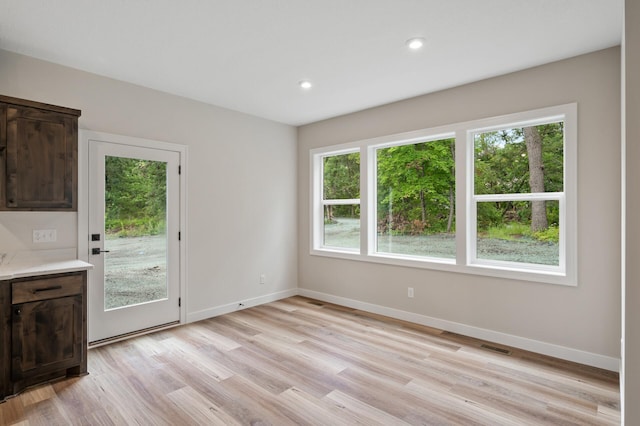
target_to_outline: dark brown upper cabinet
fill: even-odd
[[[15,98],[0,95],[0,210],[9,211],[77,211],[77,191],[78,169],[77,158],[78,136],[78,118],[82,113],[78,110]]]

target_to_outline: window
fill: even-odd
[[[455,259],[456,255],[455,238],[455,138],[447,138],[414,143],[409,143],[375,148],[376,168],[376,253]]]
[[[509,266],[506,262],[515,267],[538,267],[552,271],[559,268],[562,260],[560,251],[561,219],[564,215],[564,152],[564,120],[554,118],[541,124],[531,123],[470,132],[473,146],[473,192],[471,204],[471,235],[475,235],[475,240],[470,243],[472,263]]]
[[[565,105],[368,140],[311,151],[312,173],[312,254],[376,262],[570,285],[576,284],[577,137],[576,104]]]
[[[321,169],[322,183],[322,199],[319,206],[322,210],[322,238],[320,247],[349,251],[358,251],[360,247],[360,157],[359,152],[342,152],[337,154],[331,154],[319,157]]]

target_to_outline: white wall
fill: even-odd
[[[623,265],[625,277],[624,287],[624,315],[622,319],[624,326],[624,362],[622,390],[624,425],[640,425],[640,361],[640,299],[640,228],[640,222],[637,215],[640,210],[640,51],[640,29],[637,24],[640,19],[640,2],[633,0],[626,0],[625,5],[625,32],[623,46],[624,64],[623,97],[623,140],[626,158],[622,158],[626,173],[626,194],[625,198],[626,208],[626,219],[623,230],[625,234],[625,261]]]
[[[75,248],[78,240],[77,235],[77,217],[76,213],[66,212],[52,212],[45,214],[34,212],[0,212],[0,253],[31,250],[42,250],[68,248]],[[39,243],[33,243],[33,231],[39,229],[55,229],[57,233],[55,242]]]
[[[238,301],[263,300],[283,292],[294,292],[297,285],[296,218],[296,130],[292,127],[53,64],[24,56],[0,50],[0,94],[82,109],[79,128],[188,145],[188,210],[186,243],[188,252],[187,314],[190,320],[204,318],[235,307]],[[31,229],[54,223],[58,231],[59,243],[48,247],[76,247],[77,217],[75,213],[56,214],[52,213],[0,213],[0,251],[41,248],[31,245]],[[258,284],[261,272],[267,275],[266,285]]]
[[[426,322],[575,360],[617,370],[620,353],[620,153],[620,49],[613,48],[591,54],[427,95],[301,127],[298,132],[299,193],[299,284],[302,293]],[[579,283],[577,287],[570,287],[344,260],[309,255],[309,150],[313,148],[560,104],[578,102],[578,187]],[[407,299],[407,287],[415,287],[415,298]]]

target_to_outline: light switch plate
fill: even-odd
[[[33,243],[38,243],[55,242],[57,239],[57,233],[56,229],[47,229],[43,230],[33,230]]]

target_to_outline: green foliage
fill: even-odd
[[[477,224],[479,230],[485,230],[491,227],[496,226],[503,221],[503,215],[502,210],[500,207],[500,203],[491,203],[483,202],[477,204]]]
[[[346,154],[329,156],[324,158],[324,181],[323,195],[325,200],[334,199],[358,199],[360,196],[360,156],[358,152]]]
[[[108,156],[105,160],[105,231],[109,234],[121,236],[153,235],[164,232],[166,216],[166,163],[162,162]]]
[[[489,238],[505,240],[515,240],[524,237],[530,237],[531,235],[530,227],[525,224],[516,222],[512,222],[501,226],[495,226],[487,229],[482,235]]]
[[[377,149],[378,219],[378,230],[383,233],[419,235],[452,231],[454,225],[455,177],[454,155],[455,145],[454,138],[406,145]]]
[[[475,194],[484,194],[519,193],[529,192],[528,167],[527,152],[522,129],[507,129],[502,131],[487,132],[476,135],[475,140],[475,157],[474,168]]]
[[[455,139],[444,139],[377,149],[377,202],[378,232],[382,234],[403,235],[418,235],[451,232],[455,231]],[[522,127],[477,134],[474,141],[474,188],[476,194],[513,194],[530,192],[528,154]],[[479,233],[493,232],[500,239],[527,237],[543,241],[558,241],[559,206],[558,201],[545,201],[549,229],[534,234],[528,229],[531,224],[531,202],[524,201],[478,202],[477,218]],[[324,158],[324,199],[356,199],[360,197],[360,158],[358,153],[329,156]],[[542,140],[545,192],[559,192],[563,190],[563,158],[564,130],[562,122],[536,126]],[[333,223],[335,217],[360,217],[359,205],[342,206],[326,206],[325,211],[325,223]]]
[[[559,229],[557,225],[550,225],[546,230],[540,231],[533,233],[533,237],[539,241],[543,241],[557,243],[559,242]]]
[[[529,165],[526,145],[522,127],[478,134],[474,139],[475,160],[474,164],[475,172],[474,178],[476,194],[504,194],[527,193],[531,191],[529,184]],[[542,140],[542,152],[544,171],[545,192],[563,192],[563,159],[564,127],[562,122],[536,126]],[[485,230],[512,221],[531,221],[531,203],[526,202],[503,201],[490,203],[479,203],[477,215],[479,230]],[[557,202],[546,202],[548,223],[557,225],[559,220],[559,207]]]
[[[555,225],[551,226],[544,231],[532,232],[530,227],[527,223],[512,222],[503,225],[490,227],[480,233],[484,237],[495,239],[511,241],[523,238],[527,238],[539,241],[558,243],[559,241],[559,228]]]
[[[329,156],[323,159],[323,196],[325,200],[346,199],[360,199],[360,153],[353,153]],[[330,205],[325,207],[325,224],[335,223],[335,217],[339,217],[358,218],[360,214],[360,209],[359,205]]]
[[[360,218],[360,205],[331,205],[329,206],[325,206],[324,222],[325,224],[336,223],[335,217],[350,218]]]
[[[134,237],[152,235],[160,235],[165,233],[166,226],[166,222],[164,219],[159,221],[155,218],[151,218],[127,219],[112,219],[104,223],[109,237]]]

